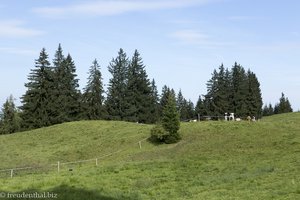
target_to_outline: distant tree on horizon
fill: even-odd
[[[180,115],[180,119],[181,121],[185,121],[193,119],[195,116],[195,110],[193,102],[190,100],[186,100],[183,95],[181,89],[180,89],[177,95],[176,101],[177,107],[177,109]]]
[[[274,109],[271,103],[268,104],[270,105],[265,104],[263,108],[262,115],[265,116],[270,116],[274,114]]]
[[[278,102],[274,107],[274,114],[280,114],[284,113],[293,112],[293,110],[289,101],[287,97],[286,98],[284,94],[282,91],[281,96],[279,100],[279,104]]]
[[[151,99],[153,108],[151,108],[151,112],[150,119],[149,118],[150,123],[154,123],[158,122],[160,118],[159,113],[160,106],[159,101],[159,96],[156,84],[154,79],[152,79],[151,84]]]
[[[20,119],[18,115],[17,109],[14,103],[14,99],[12,95],[9,96],[9,97],[3,105],[2,110],[2,116],[0,116],[0,134],[8,134],[16,132],[20,130]]]

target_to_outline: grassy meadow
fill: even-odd
[[[110,200],[125,199],[214,199],[219,200],[224,199],[292,199],[300,199],[300,113],[291,113],[267,117],[258,122],[235,122],[211,121],[181,124],[182,140],[176,144],[153,144],[144,139],[141,150],[137,142],[148,137],[152,126],[125,122],[103,121],[89,121],[71,122],[26,132],[0,136],[0,169],[33,166],[41,169],[16,172],[14,177],[10,179],[10,172],[0,172],[0,194],[6,199],[8,193],[37,193],[49,192],[57,194],[57,199],[69,200],[94,199],[105,199]],[[62,165],[59,174],[54,163],[99,158],[97,167],[94,161],[83,163]],[[113,152],[110,156],[102,157]]]

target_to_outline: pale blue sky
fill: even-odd
[[[227,67],[231,68],[235,61],[255,72],[261,84],[264,103],[277,103],[282,91],[289,99],[295,111],[300,109],[300,12],[300,1],[296,0],[128,0],[76,0],[72,1],[62,0],[0,0],[0,102],[1,106],[11,93],[18,101],[26,89],[24,84],[30,71],[34,66],[34,60],[38,58],[40,50],[45,46],[51,61],[59,43],[61,43],[65,54],[70,53],[75,61],[81,88],[85,86],[88,71],[93,59],[97,58],[101,66],[104,82],[107,83],[110,77],[107,67],[112,58],[116,56],[119,48],[123,48],[130,58],[136,48],[140,52],[150,79],[155,78],[159,91],[165,83],[176,90],[182,89],[183,95],[195,102],[200,94],[206,94],[206,82],[211,76],[212,71],[222,63]]]

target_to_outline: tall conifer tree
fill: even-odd
[[[37,128],[51,125],[51,123],[54,111],[53,105],[51,101],[53,99],[52,94],[53,96],[54,80],[54,74],[48,60],[48,55],[46,52],[45,48],[43,48],[40,53],[39,58],[35,62],[35,68],[31,70],[31,71],[28,77],[29,82],[24,85],[27,87],[27,91],[22,97],[22,106],[20,107],[22,111],[21,116],[23,123],[24,128]]]
[[[126,100],[126,111],[125,109],[126,120],[131,121],[135,121],[143,123],[150,123],[151,113],[152,113],[151,109],[153,109],[153,103],[151,96],[151,84],[146,72],[145,67],[139,53],[136,49],[129,65],[127,72],[127,78],[126,97],[125,102]]]
[[[248,87],[246,75],[244,68],[240,65],[239,64],[235,63],[232,69],[232,95],[232,99],[231,106],[233,111],[237,117],[244,117],[248,115],[248,113],[246,99],[248,91]]]
[[[55,97],[53,105],[56,109],[56,118],[53,123],[58,123],[75,120],[79,118],[80,112],[80,92],[78,89],[79,85],[76,73],[76,68],[73,59],[69,53],[65,59],[62,48],[60,44],[59,44],[58,48],[55,54],[55,59],[54,57],[53,61],[55,76]]]
[[[87,85],[84,89],[83,98],[84,110],[84,114],[87,119],[100,119],[104,118],[105,113],[104,111],[104,107],[103,102],[104,104],[104,98],[103,94],[104,90],[103,91],[102,75],[100,70],[100,66],[95,58],[92,65],[89,70],[89,75]]]
[[[112,77],[109,81],[108,86],[108,88],[107,99],[105,103],[106,109],[108,113],[108,119],[117,120],[123,120],[125,116],[126,103],[125,96],[126,98],[127,73],[129,62],[129,61],[126,54],[123,50],[124,49],[120,49],[116,58],[113,58],[109,65],[108,70],[111,73]]]
[[[260,84],[255,74],[249,70],[248,69],[247,76],[248,86],[247,101],[247,105],[248,115],[253,116],[257,118],[260,118],[262,115],[262,108],[263,104],[261,95]]]

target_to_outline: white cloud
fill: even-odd
[[[5,21],[0,21],[0,37],[32,37],[37,36],[43,34],[43,32],[38,30],[27,28],[23,26],[24,24],[24,22],[23,21],[15,20],[9,20]]]
[[[196,30],[190,29],[185,29],[183,30],[179,30],[169,35],[171,37],[179,41],[181,44],[188,45],[200,46],[208,48],[212,48],[219,47],[227,45],[229,45],[229,43],[226,43],[215,41],[214,38],[208,35]]]
[[[202,33],[198,31],[192,30],[180,30],[171,34],[172,37],[177,39],[182,42],[188,44],[200,44],[208,42],[209,36]]]
[[[197,5],[201,5],[212,2],[217,0],[151,0],[153,1],[147,0],[99,0],[97,1],[92,1],[75,4],[70,5],[62,7],[43,7],[35,8],[33,11],[44,16],[49,17],[56,18],[73,17],[77,15],[98,15],[102,16],[117,15],[122,14],[128,12],[157,10],[160,9],[166,9],[186,7]]]

